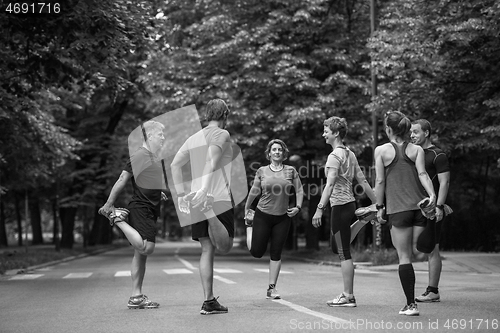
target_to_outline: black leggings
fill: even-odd
[[[258,209],[256,209],[253,224],[253,228],[251,248],[250,252],[253,257],[260,258],[265,254],[269,240],[271,241],[270,250],[270,260],[277,261],[281,260],[281,253],[288,235],[289,230],[291,223],[291,218],[286,214],[278,216],[267,214],[262,212]]]
[[[343,261],[351,259],[350,246],[350,239],[351,235],[350,228],[356,207],[354,201],[343,205],[337,205],[332,207],[330,220],[331,224],[331,235],[330,235],[332,251],[336,254],[338,254],[341,261]]]

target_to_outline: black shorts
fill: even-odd
[[[229,201],[221,201],[217,202],[214,202],[213,207],[214,213],[224,226],[228,232],[230,238],[234,238],[234,209]],[[197,210],[191,210],[191,219],[197,221],[201,221],[196,223],[191,226],[192,239],[198,241],[200,238],[209,237],[208,226],[208,222],[204,214]]]
[[[413,210],[409,211],[406,211],[392,214],[388,214],[388,226],[390,227],[394,226],[403,228],[404,227],[409,227],[418,226],[425,227],[427,223],[427,219],[423,216],[421,210]]]
[[[434,250],[436,245],[439,244],[441,235],[441,230],[443,223],[447,216],[443,216],[443,218],[440,222],[435,222],[435,220],[427,220],[427,225],[424,230],[419,236],[417,242],[417,250],[424,253],[430,253]]]
[[[143,237],[141,238],[154,243],[156,239],[157,229],[156,223],[158,216],[155,209],[153,208],[141,206],[129,206],[129,210],[130,212],[128,218],[129,224]]]

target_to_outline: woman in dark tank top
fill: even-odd
[[[376,180],[375,192],[377,199],[378,218],[380,223],[388,222],[382,217],[386,211],[389,224],[392,242],[398,254],[399,262],[399,275],[406,299],[406,305],[400,310],[398,314],[413,316],[420,315],[414,299],[415,275],[411,260],[414,244],[427,223],[418,206],[419,201],[428,196],[430,200],[430,205],[434,205],[436,196],[430,179],[425,169],[425,157],[423,148],[408,142],[408,136],[411,126],[410,120],[402,113],[398,111],[386,113],[384,121],[385,129],[390,142],[375,148],[375,158]]]

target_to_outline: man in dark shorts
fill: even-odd
[[[131,274],[132,280],[132,293],[128,303],[128,309],[147,309],[158,308],[159,304],[150,300],[142,292],[142,286],[145,273],[147,256],[153,253],[155,246],[155,239],[157,231],[156,222],[159,215],[160,201],[168,199],[162,191],[162,163],[154,153],[159,151],[165,140],[163,132],[164,127],[161,123],[154,121],[148,121],[143,125],[144,135],[147,139],[136,152],[132,154],[119,178],[114,185],[105,204],[99,209],[99,213],[106,216],[114,216],[115,212],[114,204],[117,198],[126,185],[129,179],[132,179],[133,195],[128,207],[129,213],[128,217],[129,223],[125,220],[115,219],[111,223],[116,225],[123,233],[134,249],[134,256],[132,260]]]
[[[200,314],[205,315],[229,312],[227,308],[219,304],[213,293],[213,271],[215,250],[223,254],[228,253],[232,247],[234,235],[234,206],[230,188],[231,163],[233,154],[229,132],[224,129],[229,114],[229,110],[225,102],[220,99],[210,100],[206,107],[206,118],[208,125],[187,139],[176,155],[171,165],[172,177],[178,197],[178,207],[181,212],[190,214],[192,223],[192,239],[200,242],[202,249],[200,260],[200,275],[205,297]],[[190,161],[192,179],[190,193],[186,195],[184,191],[182,167]]]
[[[440,296],[438,288],[442,267],[442,263],[439,248],[439,244],[442,226],[446,215],[444,211],[444,206],[448,192],[449,187],[450,173],[448,159],[445,153],[439,148],[433,145],[430,138],[431,132],[431,123],[423,118],[412,122],[411,133],[411,138],[413,143],[419,145],[424,149],[425,155],[425,167],[428,174],[432,181],[435,192],[437,196],[436,205],[436,214],[435,219],[427,221],[427,227],[418,238],[417,245],[417,250],[421,252],[428,253],[429,280],[429,284],[425,292],[420,296],[416,297],[416,302],[440,302]]]

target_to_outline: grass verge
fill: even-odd
[[[85,248],[79,244],[72,249],[61,249],[60,251],[56,251],[54,245],[27,246],[27,250],[23,247],[4,248],[0,249],[0,274],[5,274],[6,271],[14,269],[25,269],[29,267],[63,259],[87,253],[91,253],[98,250],[111,247],[112,245],[93,246]]]

